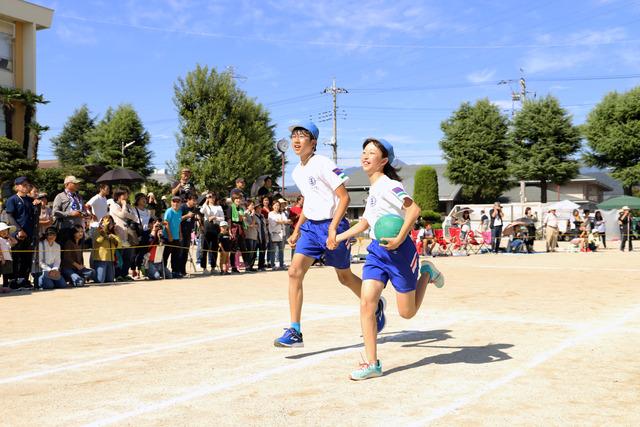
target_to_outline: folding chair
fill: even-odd
[[[465,246],[462,241],[461,236],[461,229],[457,227],[453,227],[449,229],[449,241],[448,239],[449,246],[449,253],[453,254],[454,251],[457,252],[461,251],[469,254]]]
[[[483,231],[485,232],[481,232],[482,240],[482,245],[480,249],[481,251],[486,248],[490,251],[492,246],[491,247],[492,242],[491,235],[491,231]]]
[[[444,237],[444,230],[440,229],[435,229],[434,231],[435,245],[432,251],[434,255],[438,255],[442,254],[446,255],[450,254],[449,248],[449,244]]]
[[[478,239],[476,236],[474,231],[469,231],[466,236],[466,240],[465,244],[470,245],[470,251],[475,254],[476,254],[481,251],[482,246],[484,243],[482,239]]]

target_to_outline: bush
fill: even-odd
[[[439,223],[433,223],[432,225],[432,229],[436,230],[437,229],[442,229],[442,223],[438,222]]]
[[[433,167],[425,166],[417,170],[415,175],[413,199],[422,210],[437,211],[439,203],[437,173]]]
[[[421,211],[420,217],[421,216],[423,222],[427,222],[427,221],[431,223],[441,222],[442,218],[441,214],[432,210],[424,209]]]

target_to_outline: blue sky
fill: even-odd
[[[318,117],[331,109],[331,96],[320,94],[335,76],[338,86],[350,91],[338,98],[341,119],[338,123],[339,163],[344,167],[357,165],[361,141],[368,136],[380,136],[393,141],[397,157],[407,163],[441,163],[440,122],[463,102],[487,97],[506,111],[512,110],[511,92],[518,84],[497,85],[498,81],[526,77],[531,95],[554,94],[573,115],[575,123],[582,123],[590,109],[610,90],[624,91],[640,84],[640,78],[600,79],[604,76],[640,76],[640,0],[441,1],[369,0],[352,1],[242,0],[34,0],[38,4],[55,9],[52,29],[38,32],[38,91],[52,102],[39,108],[38,121],[51,127],[41,143],[39,158],[55,158],[48,139],[58,134],[70,113],[84,103],[99,117],[111,106],[129,102],[136,108],[152,136],[153,164],[159,169],[175,157],[177,117],[172,100],[174,82],[198,64],[224,69],[231,66],[239,77],[237,85],[269,109],[279,138],[287,136],[286,124],[295,118]],[[328,142],[331,135],[331,121],[319,122],[320,142]],[[330,147],[322,144],[318,152],[330,155]]]

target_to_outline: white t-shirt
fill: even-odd
[[[93,212],[96,217],[98,222],[100,222],[104,216],[108,213],[108,209],[107,198],[100,195],[101,194],[95,194],[87,203],[87,205],[91,206]]]
[[[374,230],[377,220],[381,217],[388,214],[393,214],[398,215],[404,218],[405,214],[403,207],[404,201],[411,198],[406,192],[401,182],[391,179],[385,175],[377,180],[370,188],[365,209],[363,216],[367,221],[370,227],[370,238],[376,239]]]
[[[292,174],[294,181],[304,198],[303,212],[306,218],[311,220],[318,221],[332,219],[339,202],[339,199],[335,193],[335,190],[350,179],[343,172],[343,170],[339,168],[329,158],[319,155],[313,155],[306,165],[298,164],[295,168]]]
[[[222,207],[218,205],[211,205],[206,203],[201,207],[200,212],[203,214],[205,221],[213,220],[214,223],[219,223],[224,220],[224,213]]]
[[[9,239],[1,238],[0,239],[0,250],[2,253],[3,259],[6,261],[12,261],[11,247],[10,244]]]
[[[271,211],[268,216],[269,229],[272,242],[280,242],[284,240],[285,234],[285,225],[281,223],[278,223],[278,221],[285,221],[288,219],[285,213],[281,213],[273,211]]]
[[[134,207],[130,207],[130,209],[134,216],[138,217],[140,218],[135,221],[139,222],[141,226],[142,226],[144,231],[148,231],[149,229],[149,223],[151,215],[149,210],[145,208],[143,209]]]

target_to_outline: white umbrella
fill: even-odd
[[[465,208],[462,208],[454,214],[455,217],[459,219],[461,219],[463,215],[464,212],[468,212],[470,214],[474,212],[473,209],[472,209],[468,207],[463,207]]]
[[[571,211],[575,209],[579,209],[580,205],[568,200],[563,200],[558,202],[547,205],[545,209],[548,211],[552,209],[556,209],[558,211]]]

